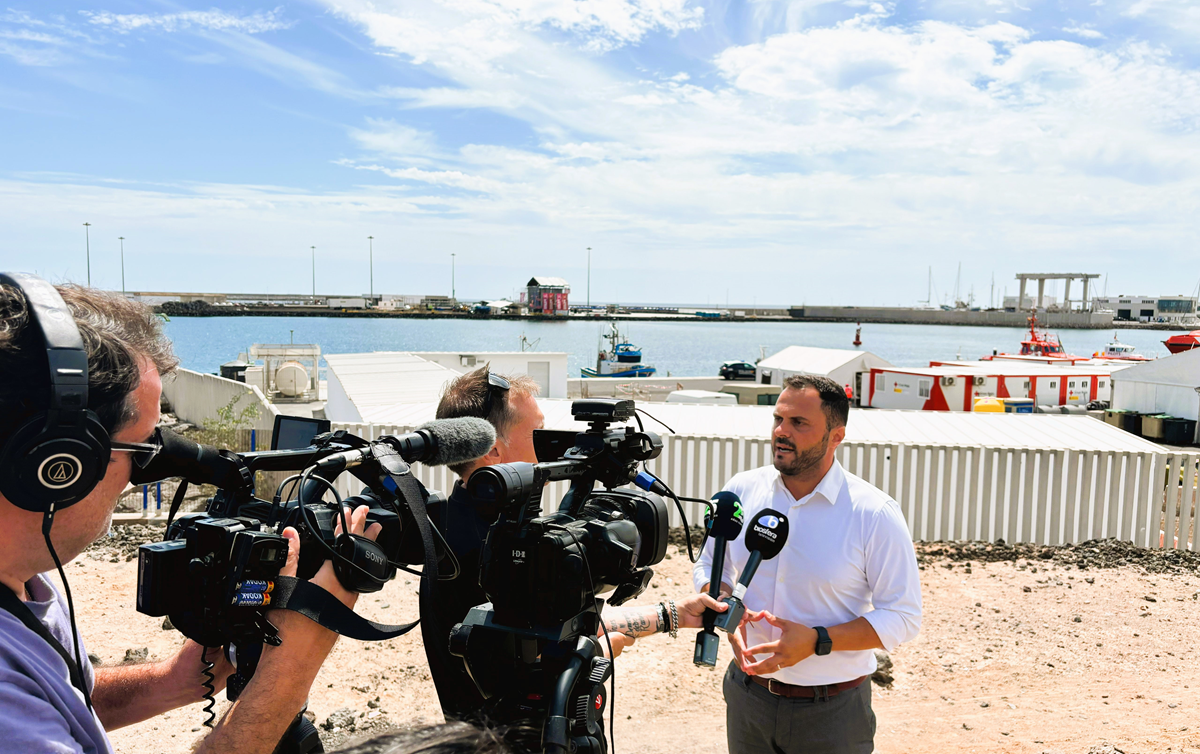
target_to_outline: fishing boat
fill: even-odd
[[[1093,358],[1100,359],[1141,362],[1153,360],[1152,358],[1141,354],[1137,354],[1135,346],[1120,343],[1115,332],[1113,340],[1108,343],[1103,351],[1098,351],[1094,353]]]
[[[1022,342],[1019,354],[1011,354],[1005,353],[982,356],[983,360],[991,360],[999,358],[1030,357],[1054,360],[1060,359],[1067,360],[1082,360],[1082,357],[1067,354],[1056,334],[1037,330],[1036,309],[1031,309],[1029,320],[1029,336]]]
[[[612,377],[617,378],[648,377],[655,374],[655,368],[641,363],[642,355],[640,348],[626,341],[614,323],[610,323],[608,333],[601,336],[610,343],[607,348],[601,347],[598,354],[596,369],[581,368],[582,377]]]
[[[1172,336],[1163,342],[1167,349],[1173,354],[1179,353],[1196,348],[1200,347],[1200,330],[1194,330],[1188,333],[1176,335]]]

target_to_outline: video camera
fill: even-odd
[[[664,559],[668,542],[668,504],[657,494],[636,489],[615,489],[636,480],[639,465],[660,455],[663,443],[656,434],[628,427],[609,429],[610,424],[635,418],[633,400],[574,400],[571,415],[590,426],[557,461],[494,465],[475,470],[466,483],[474,499],[495,504],[501,512],[485,539],[481,560],[481,585],[491,602],[472,609],[465,620],[450,630],[450,651],[462,659],[487,703],[485,715],[505,723],[542,721],[542,750],[558,754],[606,751],[602,717],[607,697],[604,684],[612,675],[612,662],[602,656],[599,639],[601,595],[611,592],[608,602],[616,606],[639,595],[650,582],[651,567]],[[555,512],[541,516],[541,497],[547,482],[569,480],[572,484]]]
[[[146,466],[134,469],[130,482],[140,484],[178,476],[184,480],[172,504],[165,540],[139,547],[137,610],[150,616],[167,616],[181,633],[206,647],[223,647],[236,657],[237,672],[229,679],[227,695],[234,701],[251,678],[263,643],[280,644],[277,632],[265,616],[268,609],[285,608],[304,612],[327,627],[355,639],[376,640],[397,636],[417,625],[387,626],[366,622],[325,591],[307,583],[326,560],[332,560],[337,578],[348,591],[376,592],[400,569],[421,562],[430,578],[437,578],[438,549],[435,539],[441,536],[429,522],[424,507],[439,500],[413,477],[409,464],[417,461],[432,465],[463,462],[484,455],[496,441],[493,427],[483,419],[461,418],[434,422],[408,435],[382,437],[372,443],[344,431],[320,433],[307,448],[240,453],[203,446],[161,428],[157,434],[158,452]],[[320,751],[314,728],[298,716],[279,751]],[[174,516],[188,483],[218,486],[203,512]],[[350,533],[342,507],[368,505],[367,525],[378,523],[382,529],[375,541]],[[281,533],[286,526],[296,527],[302,541],[297,579],[280,576],[289,548]],[[255,497],[254,478],[258,471],[300,471],[284,480],[269,501]],[[346,469],[367,487],[361,495],[340,500],[332,481]]]
[[[204,512],[186,514],[170,521],[165,541],[141,546],[139,553],[138,611],[155,616],[168,615],[183,634],[206,646],[274,640],[273,630],[260,615],[267,607],[278,607],[273,581],[286,561],[287,543],[279,532],[291,525],[300,533],[301,551],[298,579],[309,580],[325,560],[333,560],[338,579],[348,591],[376,592],[402,568],[425,561],[425,548],[410,504],[429,505],[431,494],[410,475],[409,462],[454,463],[484,454],[494,441],[494,429],[484,420],[467,418],[439,421],[403,437],[386,436],[372,443],[342,431],[318,435],[307,448],[239,454],[202,446],[165,430],[159,430],[161,450],[145,468],[135,470],[131,480],[135,484],[171,477],[219,486]],[[335,525],[343,518],[342,505],[368,504],[367,524],[379,523],[383,529],[375,541],[348,533],[335,534]],[[284,480],[271,501],[254,497],[255,471],[303,471]],[[326,501],[327,490],[337,497],[331,480],[347,469],[367,487],[365,494],[337,502]],[[283,501],[283,492],[290,484],[295,497]]]
[[[270,608],[309,609],[328,627],[352,638],[386,640],[414,627],[370,624],[307,581],[328,558],[347,590],[376,591],[401,568],[422,562],[422,579],[439,579],[438,560],[454,556],[424,509],[443,498],[427,490],[411,475],[408,463],[451,464],[482,457],[495,443],[494,429],[484,420],[468,418],[436,421],[409,435],[368,441],[345,432],[319,433],[306,448],[240,454],[202,446],[161,429],[159,455],[130,479],[135,485],[172,477],[218,487],[204,512],[173,517],[183,492],[176,494],[165,540],[139,548],[138,611],[154,616],[167,615],[180,631],[204,646],[234,646],[238,672],[229,679],[228,694],[234,700],[252,676],[262,644],[280,641],[265,614]],[[639,595],[651,581],[651,567],[664,559],[668,542],[667,487],[637,468],[662,453],[662,440],[652,432],[609,425],[636,418],[632,400],[575,400],[571,414],[590,428],[557,445],[567,449],[554,461],[487,466],[473,471],[467,489],[478,501],[494,503],[499,513],[485,540],[478,578],[490,602],[472,609],[461,625],[440,627],[488,702],[484,715],[502,724],[540,723],[545,752],[606,752],[603,715],[612,668],[599,644],[601,594],[616,606]],[[334,531],[343,506],[368,505],[368,522],[383,526],[376,542]],[[319,740],[305,718],[298,716],[277,751],[320,751]],[[294,526],[302,537],[298,580],[279,576],[288,552],[283,527]],[[294,471],[267,501],[255,496],[254,479],[258,471]],[[570,488],[555,512],[541,516],[541,498],[547,482],[570,480]],[[367,487],[358,495],[339,501],[332,480],[347,470]],[[654,491],[623,487],[633,481]]]

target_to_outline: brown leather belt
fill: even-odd
[[[751,680],[756,684],[765,688],[771,693],[778,696],[789,698],[812,698],[824,701],[842,692],[851,690],[861,685],[869,676],[864,676],[845,682],[821,686],[806,686],[787,684],[774,679],[769,679],[756,676],[750,676]]]

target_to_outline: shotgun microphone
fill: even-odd
[[[721,581],[728,542],[737,538],[743,526],[743,513],[740,499],[734,492],[720,491],[713,496],[713,505],[705,519],[707,535],[713,538],[714,545],[712,565],[709,583],[709,595],[719,600]],[[716,666],[720,641],[713,628],[719,613],[707,608],[702,616],[703,628],[697,635],[693,664],[711,668]]]
[[[729,605],[729,609],[722,613],[717,613],[713,628],[727,633],[738,628],[745,611],[743,599],[751,580],[762,561],[774,558],[781,552],[787,540],[789,529],[788,520],[784,514],[769,508],[761,511],[753,518],[744,538],[744,543],[750,554],[746,565],[731,596],[725,598],[721,601]]]

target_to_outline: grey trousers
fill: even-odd
[[[729,754],[869,754],[874,750],[875,716],[871,707],[871,684],[868,680],[855,689],[840,693],[826,701],[778,697],[754,682],[732,662],[724,677],[723,692],[727,707],[727,733]]]

